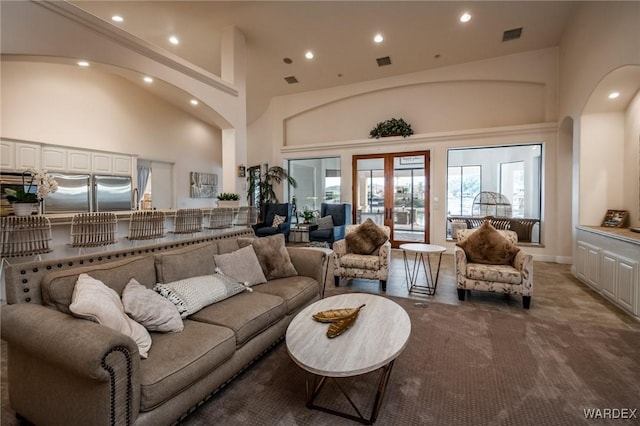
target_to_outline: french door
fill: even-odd
[[[430,162],[429,151],[410,152],[353,156],[352,162],[353,178],[353,223],[361,223],[370,217],[377,224],[383,224],[391,228],[391,238],[392,248],[406,242],[429,243],[429,170]]]

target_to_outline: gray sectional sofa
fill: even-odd
[[[2,307],[2,337],[8,344],[8,372],[10,405],[19,415],[38,425],[158,425],[175,423],[192,411],[282,338],[290,321],[305,306],[321,297],[329,258],[325,251],[303,248],[286,248],[299,275],[271,280],[253,287],[254,291],[241,293],[206,307],[185,319],[183,331],[176,333],[151,333],[152,343],[147,359],[141,359],[135,342],[128,336],[94,322],[74,317],[68,310],[78,274],[86,273],[103,282],[120,294],[131,277],[150,289],[154,284],[213,273],[215,266],[212,256],[233,251],[239,248],[237,237],[253,235],[252,231],[242,231],[223,236],[121,252],[80,257],[65,261],[44,261],[8,267],[7,288],[10,304]]]

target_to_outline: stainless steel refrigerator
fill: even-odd
[[[132,210],[132,177],[125,176],[93,175],[93,211],[99,212],[110,211],[127,211]]]
[[[80,174],[75,175],[55,173],[50,173],[55,179],[58,185],[58,190],[54,193],[49,195],[44,201],[44,210],[46,214],[59,213],[72,213],[87,212],[91,211],[91,176],[87,174],[86,175]]]

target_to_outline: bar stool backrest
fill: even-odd
[[[52,252],[48,242],[52,240],[51,225],[49,219],[41,215],[35,216],[16,216],[2,217],[0,221],[0,231],[1,257],[5,258],[27,256],[37,256],[41,254]]]
[[[234,216],[234,209],[230,207],[215,207],[217,208],[212,208],[210,216],[209,227],[211,229],[220,229],[232,227]]]
[[[158,239],[166,236],[165,223],[165,213],[160,211],[150,210],[148,211],[136,211],[132,213],[129,226],[129,234],[128,238],[131,240],[137,240]]]
[[[254,206],[243,206],[239,208],[235,223],[238,226],[244,226],[249,227],[257,223],[257,208]]]
[[[71,246],[80,248],[85,247],[97,247],[111,245],[116,243],[117,227],[117,218],[114,213],[106,212],[94,212],[90,213],[80,213],[73,216],[71,227]]]
[[[203,228],[202,221],[203,223],[203,211],[198,208],[192,208],[188,209],[179,209],[176,214],[174,229],[174,234],[189,234],[201,232]]]

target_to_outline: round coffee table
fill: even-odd
[[[311,374],[312,380],[307,379],[307,406],[368,424],[373,423],[377,417],[394,362],[406,346],[411,330],[411,322],[405,310],[395,302],[380,296],[362,293],[350,293],[322,299],[303,309],[291,322],[286,333],[286,344],[288,352],[295,363]],[[370,418],[365,418],[347,395],[345,395],[359,416],[355,416],[313,404],[327,378],[351,377],[378,370],[383,369]],[[366,303],[353,326],[337,337],[329,339],[326,335],[329,324],[315,321],[311,315],[321,311],[340,308],[355,308]]]
[[[430,295],[434,295],[436,291],[442,255],[447,249],[441,246],[421,243],[407,243],[399,246],[403,251],[403,255],[406,279],[409,293],[414,292]],[[429,254],[439,254],[435,279],[434,281]],[[417,279],[420,267],[421,264],[425,277],[425,284],[419,284]],[[407,252],[414,253],[413,266],[411,267],[408,260]]]

